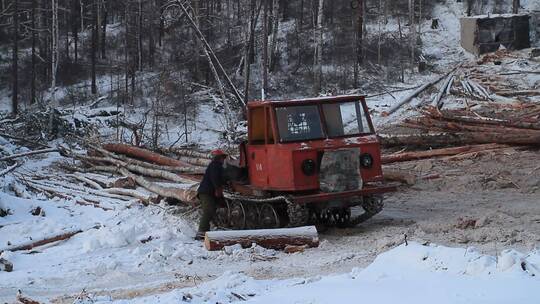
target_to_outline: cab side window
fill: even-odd
[[[249,143],[252,145],[261,145],[265,144],[265,107],[258,107],[250,109],[250,114]]]

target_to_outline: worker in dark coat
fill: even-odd
[[[202,216],[201,216],[197,234],[195,238],[199,240],[204,238],[205,232],[210,229],[210,223],[214,216],[219,202],[224,199],[223,192],[223,187],[225,183],[223,173],[223,166],[224,162],[228,155],[221,150],[215,150],[211,152],[213,159],[207,168],[198,189],[198,196],[201,203],[202,211]]]

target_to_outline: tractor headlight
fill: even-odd
[[[316,164],[314,160],[310,159],[307,159],[303,161],[301,167],[302,170],[305,175],[310,176],[316,173]]]
[[[360,163],[361,167],[366,168],[371,168],[373,165],[373,158],[369,153],[365,153],[360,156]]]

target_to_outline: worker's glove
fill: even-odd
[[[214,196],[217,198],[222,198],[223,196],[223,188],[221,187],[217,188],[216,188],[214,192]]]

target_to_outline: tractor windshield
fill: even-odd
[[[308,105],[306,106],[297,106],[277,107],[276,110],[277,123],[281,141],[285,142],[289,141],[306,140],[320,139],[324,138],[321,119],[317,105]]]
[[[372,133],[364,108],[357,100],[353,102],[333,103],[322,105],[324,115],[329,138],[335,137],[357,135],[369,133]]]

